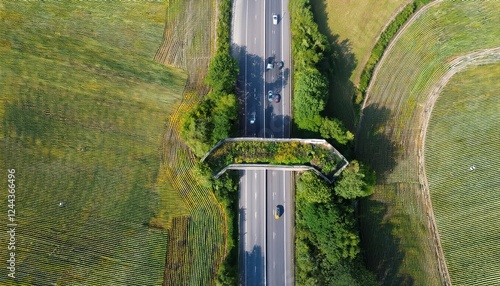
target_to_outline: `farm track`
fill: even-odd
[[[438,232],[431,201],[424,162],[424,147],[427,128],[432,108],[442,89],[453,75],[469,66],[498,62],[500,58],[500,48],[495,48],[469,50],[465,55],[459,54],[453,57],[454,48],[445,45],[441,48],[448,54],[453,53],[447,58],[443,58],[440,67],[435,62],[430,65],[423,65],[420,71],[416,70],[409,70],[405,64],[391,65],[391,72],[399,77],[388,77],[384,73],[385,84],[377,86],[378,90],[373,90],[381,71],[390,54],[391,63],[398,62],[417,63],[423,54],[410,52],[403,54],[396,52],[391,52],[396,44],[400,45],[399,50],[403,50],[401,44],[408,50],[415,49],[415,45],[400,40],[414,23],[432,7],[445,1],[438,0],[427,5],[418,11],[400,30],[390,43],[374,71],[373,77],[367,90],[367,95],[362,107],[363,112],[370,104],[370,108],[388,108],[390,121],[384,126],[383,133],[387,138],[391,138],[395,154],[404,161],[399,161],[398,171],[390,170],[389,177],[384,180],[388,183],[392,181],[400,181],[404,184],[419,184],[420,193],[414,195],[422,202],[416,203],[423,207],[435,254],[441,282],[445,285],[451,285],[451,281]],[[421,77],[431,79],[431,85],[417,84],[410,88],[412,81]],[[366,130],[362,130],[364,111],[356,130],[358,139],[363,136]],[[434,34],[430,33],[431,41],[441,41],[439,26]],[[406,94],[406,99],[394,100],[391,95],[401,96]],[[360,148],[358,140],[356,150],[363,152],[367,152],[366,146]],[[369,121],[372,127],[381,122],[377,121]],[[376,94],[383,97],[372,99],[371,94]],[[374,132],[382,132],[380,127]],[[413,189],[408,186],[406,192]],[[408,213],[419,213],[412,210]],[[417,44],[417,50],[422,46]],[[415,165],[412,158],[416,158]],[[384,165],[389,163],[378,163]],[[425,94],[420,94],[422,90]]]

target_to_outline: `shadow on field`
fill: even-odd
[[[367,163],[374,169],[377,175],[377,183],[385,181],[396,165],[398,155],[395,143],[391,141],[393,131],[388,129],[387,122],[390,118],[391,114],[390,110],[384,107],[378,107],[373,105],[366,106],[362,112],[362,116],[356,137],[356,141],[355,152],[358,158]]]
[[[331,66],[330,87],[330,97],[325,110],[325,114],[331,117],[335,117],[341,120],[348,129],[353,133],[359,111],[359,104],[354,103],[357,89],[350,78],[358,63],[352,51],[350,40],[346,39],[341,41],[339,35],[333,33],[328,25],[328,16],[326,13],[326,5],[324,0],[312,0],[311,2],[315,20],[319,27],[320,32],[326,36],[331,48],[331,53],[328,60]]]
[[[380,285],[411,286],[415,284],[414,280],[410,275],[398,272],[404,262],[404,253],[400,250],[403,248],[401,240],[393,234],[397,231],[389,220],[408,220],[409,218],[399,215],[396,217],[392,215],[389,206],[384,203],[366,198],[360,201],[360,219],[362,227],[360,231],[362,248],[365,250],[365,260],[368,268],[375,272]]]
[[[404,268],[404,256],[402,242],[396,234],[402,230],[397,224],[402,221],[408,221],[409,217],[394,211],[397,206],[374,199],[374,196],[361,200],[359,211],[361,242],[363,247],[368,268],[375,272],[379,282],[383,285],[414,285],[413,277],[399,271]],[[370,165],[376,172],[378,185],[384,184],[397,164],[398,155],[395,143],[389,138],[394,138],[393,132],[387,125],[392,113],[389,109],[372,104],[363,109],[362,116],[356,137],[355,151],[357,158]],[[376,191],[385,193],[380,196],[384,198],[397,196],[397,190],[388,184]]]

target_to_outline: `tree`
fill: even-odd
[[[215,92],[219,92],[232,93],[239,71],[239,67],[237,61],[229,53],[223,52],[218,52],[211,61],[210,65],[206,79],[206,82],[212,87]]]
[[[362,164],[355,160],[352,160],[350,164],[342,173],[339,180],[336,183],[334,189],[336,194],[344,198],[349,199],[353,199],[359,197],[364,197],[373,194],[373,187],[375,183],[375,173],[366,166]]]
[[[354,135],[349,131],[345,128],[341,121],[336,118],[332,119],[324,118],[321,125],[320,129],[320,133],[323,138],[328,139],[333,139],[343,146],[354,139]]]
[[[326,101],[328,96],[328,81],[326,77],[321,74],[316,68],[310,68],[297,75],[295,84],[294,111],[296,119],[296,122],[300,128],[313,131],[317,131],[321,123],[321,118],[320,113],[324,110]]]
[[[325,203],[331,200],[332,193],[332,189],[323,179],[319,177],[315,174],[311,172],[306,172],[301,175],[297,184],[297,190],[298,188],[297,196],[298,196],[311,203]]]

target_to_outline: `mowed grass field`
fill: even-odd
[[[499,261],[500,247],[500,178],[497,173],[500,168],[499,114],[500,98],[498,93],[500,89],[500,63],[489,65],[472,67],[455,75],[443,90],[432,112],[425,147],[425,159],[430,191],[438,228],[453,285],[495,285],[500,283],[500,265]]]
[[[5,266],[0,272],[0,284],[29,285],[157,285],[162,284],[167,241],[166,232],[160,229],[168,227],[169,217],[187,213],[179,196],[165,197],[162,191],[171,187],[160,175],[162,141],[167,117],[182,94],[186,79],[184,72],[154,62],[153,58],[162,41],[167,2],[101,2],[89,1],[67,2],[31,2],[3,1],[0,7],[0,97],[1,169],[7,179],[7,169],[16,169],[16,280],[9,280]],[[0,258],[7,259],[7,247],[1,247]],[[2,241],[9,239],[3,231]],[[7,205],[5,192],[3,203]]]
[[[447,73],[461,64],[474,63],[474,57],[466,57],[473,52],[500,47],[500,19],[497,14],[500,9],[500,1],[469,1],[464,2],[442,1],[421,11],[389,49],[380,62],[368,91],[359,127],[357,131],[356,152],[360,159],[370,163],[377,173],[377,183],[375,194],[361,204],[361,213],[362,242],[366,252],[366,257],[370,268],[375,270],[380,281],[385,285],[437,285],[441,283],[436,247],[432,229],[432,209],[428,202],[423,175],[423,167],[419,162],[423,156],[421,139],[424,120],[429,117],[430,95],[432,90]],[[490,62],[498,61],[498,55],[491,55]],[[461,63],[454,62],[457,58],[461,58]],[[488,61],[487,54],[482,60]]]
[[[331,37],[335,38],[340,43],[346,41],[355,57],[357,63],[350,78],[357,86],[362,71],[379,36],[385,26],[397,12],[412,1],[406,0],[362,1],[350,0],[311,0],[316,15],[322,15],[327,19],[318,19],[322,24],[326,22],[327,26],[322,29],[329,29]],[[318,11],[319,8],[324,8],[324,11]]]
[[[352,0],[311,0],[312,5],[316,20],[322,33],[326,35],[331,43],[335,59],[334,76],[331,80],[331,93],[333,98],[328,105],[328,109],[331,115],[341,119],[352,132],[354,130],[356,113],[353,108],[353,101],[361,73],[379,36],[385,27],[397,13],[412,1],[406,0],[358,1]]]

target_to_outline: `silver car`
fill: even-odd
[[[274,26],[275,25],[279,24],[278,23],[278,15],[277,14],[273,14],[272,17]]]
[[[256,114],[257,113],[253,112],[249,115],[249,120],[250,124],[254,124],[256,120]]]
[[[268,93],[268,101],[271,102],[274,100],[274,94],[272,90],[269,90]]]

